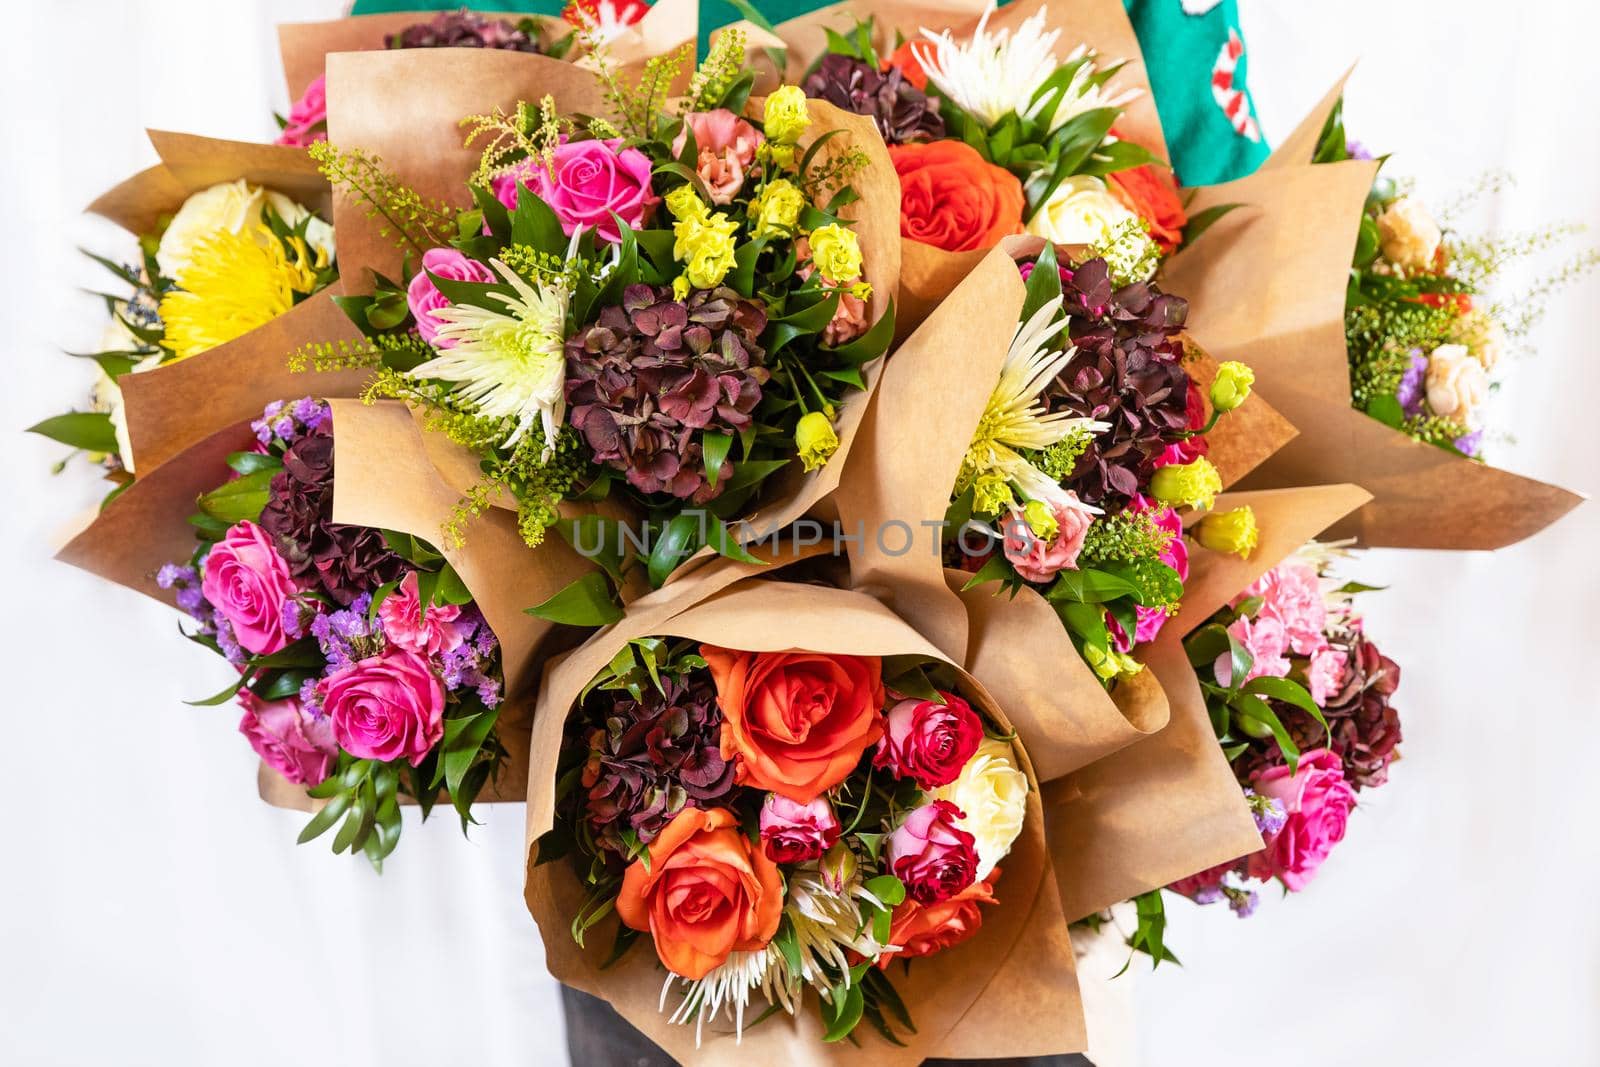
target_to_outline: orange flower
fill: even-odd
[[[713,676],[724,720],[721,749],[724,759],[739,758],[737,781],[752,787],[773,792],[806,804],[846,778],[883,734],[885,693],[879,658],[797,652],[767,653],[740,652],[707,645],[700,648]]]
[[[1181,242],[1183,229],[1187,219],[1172,172],[1168,168],[1148,164],[1112,173],[1106,177],[1110,190],[1119,201],[1148,224],[1150,235],[1165,253],[1172,253]]]
[[[948,140],[888,147],[902,187],[901,235],[949,251],[966,251],[993,247],[1002,237],[1021,232],[1024,200],[1021,184],[1012,173],[983,159],[977,151],[965,142]]]
[[[914,41],[908,39],[883,60],[883,69],[885,73],[894,68],[899,68],[905,80],[924,93],[927,88],[928,78],[917,52],[913,47]]]
[[[737,817],[727,810],[686,808],[673,819],[649,847],[649,861],[636,860],[627,868],[616,904],[617,914],[629,928],[651,933],[659,959],[673,974],[698,980],[722,964],[732,951],[755,952],[765,947],[777,931],[783,909],[783,883],[777,867],[739,830]]]
[[[979,904],[998,904],[993,888],[1001,873],[996,867],[984,881],[972,885],[951,899],[932,905],[923,905],[908,897],[892,914],[889,943],[901,947],[899,952],[883,954],[876,962],[880,969],[886,969],[890,960],[896,956],[913,957],[927,956],[958,944],[974,935],[983,922]]]

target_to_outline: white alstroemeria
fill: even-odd
[[[938,33],[924,28],[921,32],[926,41],[920,41],[912,48],[929,79],[942,96],[986,125],[994,123],[1009,111],[1022,115],[1030,106],[1035,92],[1060,66],[1053,49],[1061,31],[1044,31],[1047,10],[1042,9],[1013,30],[1002,30],[990,33],[986,24],[997,8],[992,5],[982,16],[970,40],[960,44],[948,29]]]
[[[506,306],[505,313],[475,306],[454,304],[432,312],[441,323],[436,334],[456,343],[408,373],[413,378],[457,382],[455,392],[489,418],[514,420],[515,428],[504,444],[511,447],[531,430],[536,420],[542,422],[547,454],[552,451],[565,413],[564,384],[565,371],[564,348],[566,319],[570,295],[561,283],[529,283],[497,259],[490,264],[514,292],[490,296]]]
[[[1140,96],[1142,91],[1136,88],[1115,91],[1107,84],[1097,85],[1092,81],[1100,69],[1120,63],[1104,64],[1098,63],[1098,56],[1081,44],[1067,58],[1061,65],[1080,63],[1056,103],[1048,121],[1048,129],[1053,132],[1078,115],[1094,110],[1108,108],[1121,110]],[[1030,104],[1026,118],[1043,117],[1043,110],[1049,103],[1048,97]]]
[[[1063,412],[1051,412],[1040,397],[1070,361],[1075,351],[1071,346],[1053,353],[1049,343],[1067,326],[1060,296],[1044,305],[1016,329],[999,377],[961,465],[960,483],[975,486],[982,497],[985,485],[1010,484],[1026,498],[1066,506],[1078,506],[1097,514],[1089,505],[1074,504],[1068,493],[1020,454],[1025,451],[1042,451],[1080,432],[1099,433],[1109,430],[1109,424]]]

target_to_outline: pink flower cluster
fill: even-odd
[[[327,140],[327,111],[325,81],[325,75],[319,75],[309,85],[300,99],[293,104],[276,144],[301,147]]]
[[[1314,702],[1324,706],[1342,684],[1347,664],[1347,653],[1331,648],[1326,635],[1328,617],[1318,574],[1309,563],[1293,560],[1279,565],[1246,588],[1234,602],[1234,607],[1247,600],[1261,598],[1261,607],[1253,617],[1239,617],[1227,629],[1254,658],[1245,681],[1264,676],[1286,677],[1291,669],[1290,653],[1307,659],[1307,683]],[[1219,685],[1231,685],[1231,658],[1225,655],[1218,658],[1214,670]]]

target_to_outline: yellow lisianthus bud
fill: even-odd
[[[825,280],[836,285],[851,282],[860,276],[862,269],[862,256],[857,237],[853,231],[841,225],[831,223],[811,231],[809,241],[812,261]]]
[[[1041,501],[1031,500],[1024,505],[1022,510],[1029,527],[1035,537],[1046,543],[1052,542],[1059,531],[1059,523],[1049,507]]]
[[[1175,507],[1210,508],[1217,493],[1223,489],[1220,474],[1207,458],[1202,456],[1190,463],[1169,465],[1156,470],[1151,482],[1151,491],[1159,502]]]
[[[687,276],[680,275],[673,280],[672,286],[673,296],[675,300],[682,301],[686,299],[692,287]]]
[[[809,472],[823,466],[836,451],[839,445],[839,440],[828,415],[820,411],[806,413],[799,421],[795,435],[795,442],[805,471]]]
[[[705,216],[680,218],[674,225],[674,257],[685,266],[684,274],[693,287],[704,289],[714,288],[722,282],[735,263],[735,238],[739,224],[725,215],[708,212]]]
[[[704,219],[709,210],[692,185],[685,184],[666,194],[664,200],[668,210],[675,219],[684,219],[691,218]]]
[[[779,88],[766,98],[764,118],[764,132],[767,138],[778,145],[794,145],[809,126],[809,116],[805,94],[798,86],[787,85]]]
[[[1248,505],[1222,512],[1209,514],[1202,518],[1196,529],[1196,536],[1203,546],[1213,551],[1238,555],[1242,559],[1247,559],[1257,546],[1259,538],[1259,528],[1253,511]]]
[[[1106,681],[1122,676],[1131,676],[1143,670],[1143,666],[1130,655],[1119,652],[1112,648],[1102,649],[1090,644],[1085,644],[1083,649],[1084,659],[1099,678]]]
[[[750,207],[750,213],[755,222],[752,235],[758,238],[771,236],[792,237],[797,229],[800,214],[806,205],[805,195],[795,184],[785,179],[780,178],[768,181]]]
[[[1220,364],[1209,394],[1213,410],[1222,413],[1229,412],[1240,406],[1249,397],[1255,377],[1251,368],[1241,362],[1229,360]]]

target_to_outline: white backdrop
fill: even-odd
[[[89,384],[88,366],[55,354],[92,346],[102,324],[95,302],[73,288],[102,282],[74,245],[122,255],[121,232],[78,211],[97,193],[155,158],[140,132],[146,125],[249,139],[270,135],[269,109],[284,107],[271,24],[337,13],[338,0],[59,0],[10,10],[0,58],[7,254],[0,269],[0,309],[12,383],[3,392],[6,594],[8,793],[0,842],[0,1062],[276,1065],[312,1057],[355,1067],[433,1062],[502,1065],[559,1062],[560,1011],[521,897],[521,807],[490,807],[469,841],[444,817],[422,826],[408,815],[403,845],[384,874],[293,841],[302,817],[265,808],[254,797],[254,761],[229,712],[180,703],[225,685],[227,668],[176,637],[170,612],[46,559],[75,510],[89,508],[101,489],[80,466],[52,479],[59,448],[16,431],[74,401]],[[1589,904],[1600,869],[1588,757],[1597,707],[1591,665],[1600,574],[1582,548],[1600,543],[1600,509],[1592,504],[1531,543],[1491,556],[1369,553],[1360,577],[1395,588],[1368,600],[1371,629],[1404,668],[1405,759],[1385,789],[1365,797],[1348,839],[1307,894],[1265,901],[1254,919],[1174,904],[1170,941],[1187,966],[1139,976],[1143,1063],[1258,1065],[1600,1063],[1600,921]],[[1513,12],[1488,0],[1353,0],[1317,6],[1241,0],[1255,88],[1267,135],[1282,135],[1353,58],[1365,57],[1350,92],[1350,126],[1439,202],[1486,168],[1514,168],[1520,189],[1493,205],[1499,223],[1515,228],[1561,219],[1600,223],[1600,144],[1594,112],[1600,77],[1590,52],[1600,19],[1557,0],[1524,0]],[[1600,479],[1586,439],[1600,385],[1588,312],[1600,302],[1599,282],[1559,302],[1496,408],[1520,442],[1495,449],[1497,463],[1595,493]]]

